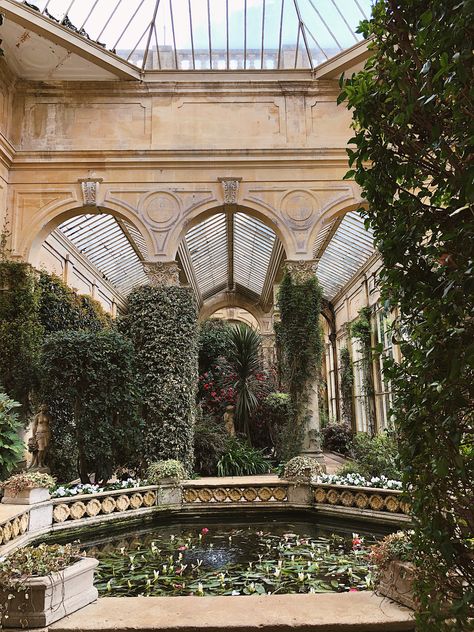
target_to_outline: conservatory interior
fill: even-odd
[[[359,113],[365,71],[386,52],[380,22],[397,31],[397,2],[376,0],[0,0],[0,285],[0,581],[0,629],[90,630],[393,630],[467,630],[473,619],[472,416],[464,409],[451,418],[472,420],[445,432],[456,441],[456,458],[444,467],[432,464],[442,494],[455,460],[460,492],[452,495],[451,546],[456,538],[456,556],[424,531],[425,498],[417,489],[435,489],[420,473],[425,465],[410,447],[425,441],[398,418],[410,419],[409,398],[397,397],[416,318],[404,312],[403,294],[390,291],[390,265],[401,268],[388,245],[390,226],[397,224],[396,208],[385,217],[364,177],[379,155],[358,144],[369,117]],[[445,275],[447,301],[464,264],[443,245],[425,274]],[[457,335],[468,336],[470,324],[450,323]],[[422,12],[411,9],[406,28],[413,28]],[[458,401],[467,399],[472,382],[458,390]],[[442,399],[442,379],[429,376]],[[438,20],[423,16],[421,30]],[[394,206],[405,198],[393,191]],[[472,349],[466,336],[459,349]]]

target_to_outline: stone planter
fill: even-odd
[[[378,593],[412,609],[417,609],[417,603],[414,597],[413,590],[415,575],[415,568],[413,564],[396,560],[392,560],[384,570],[380,574],[377,590]]]
[[[94,570],[99,562],[93,558],[82,558],[63,571],[46,576],[31,578],[25,581],[26,590],[16,592],[12,590],[0,591],[0,604],[7,608],[2,617],[2,626],[6,628],[41,628],[47,626],[96,600],[98,596],[98,590],[93,586]],[[15,595],[12,599],[8,599],[9,594]],[[24,599],[27,594],[29,599]]]
[[[4,491],[4,496],[1,503],[8,504],[29,505],[44,502],[50,499],[49,489],[41,487],[24,489],[15,495],[11,494],[7,486]]]

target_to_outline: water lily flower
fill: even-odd
[[[306,575],[302,572],[299,572],[298,575],[298,579],[300,582],[304,582],[305,576]]]
[[[278,578],[279,577],[281,573],[281,569],[280,568],[276,568],[273,573],[276,578]]]
[[[354,587],[350,587],[352,588],[349,588],[349,592],[358,592],[358,588]]]
[[[250,583],[248,588],[251,593],[255,592],[255,586],[254,582],[252,582]]]
[[[203,585],[201,582],[198,583],[197,594],[202,595],[204,594]]]
[[[201,529],[201,533],[204,535],[207,535],[205,534],[209,533],[209,529],[205,527]]]

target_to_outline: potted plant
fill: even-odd
[[[46,473],[36,472],[24,472],[14,475],[0,483],[0,487],[4,489],[4,496],[1,503],[12,504],[33,504],[45,501],[50,499],[49,489],[53,487],[55,483],[55,479]]]
[[[411,537],[413,532],[399,531],[387,536],[371,548],[370,559],[375,568],[375,588],[378,593],[406,606],[413,609],[417,608],[417,602],[414,596],[414,585],[416,569],[413,563],[414,557]]]
[[[187,477],[184,467],[180,461],[172,459],[168,460],[162,460],[151,463],[148,468],[146,476],[149,483],[153,485],[176,484]]]
[[[307,484],[313,479],[323,474],[323,469],[320,463],[313,458],[304,456],[298,456],[289,460],[285,465],[282,478],[296,484],[298,483]]]
[[[52,545],[41,544],[37,546],[20,548],[0,563],[0,605],[1,623],[4,628],[35,628],[47,626],[96,600],[98,595],[97,589],[93,586],[94,570],[99,562],[95,559],[81,556],[79,550],[71,544],[61,545],[56,544]]]

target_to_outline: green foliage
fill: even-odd
[[[260,386],[255,374],[262,368],[261,361],[261,341],[259,333],[242,322],[231,327],[230,338],[229,363],[235,376],[235,381],[233,385],[236,395],[235,415],[236,429],[249,438],[250,434],[250,420],[258,404],[258,393]]]
[[[322,434],[323,444],[324,448],[344,455],[348,453],[350,448],[353,436],[352,429],[350,425],[341,421],[340,423],[330,423],[322,429],[321,434]]]
[[[302,425],[306,414],[309,388],[318,375],[320,369],[323,347],[320,319],[322,296],[322,291],[316,276],[306,279],[296,280],[286,271],[282,280],[279,291],[278,298],[281,320],[277,332],[280,359],[282,370],[283,383],[291,398],[295,413],[295,422]]]
[[[195,463],[194,467],[195,471],[204,476],[213,476],[217,475],[217,465],[220,459],[225,452],[229,441],[229,437],[222,422],[217,422],[210,414],[199,418],[195,426],[194,437],[194,451]]]
[[[2,561],[0,565],[0,585],[4,588],[10,588],[15,589],[22,585],[29,577],[41,577],[50,575],[63,570],[77,561],[80,556],[80,552],[76,545],[72,544],[64,544],[66,545],[55,544],[49,545],[42,543],[36,546],[31,546],[19,548]]]
[[[34,270],[27,264],[1,260],[0,266],[0,383],[6,392],[22,405],[21,415],[25,420],[30,410],[30,394],[37,384],[37,366],[38,354],[42,336],[42,329],[38,316],[39,291],[36,283]]]
[[[401,473],[399,463],[398,445],[393,435],[385,432],[380,433],[372,437],[365,433],[356,433],[353,439],[350,449],[350,454],[357,464],[357,473],[359,473],[367,478],[374,476],[384,475],[390,478],[401,480]]]
[[[244,440],[237,438],[233,438],[229,443],[227,450],[220,459],[217,466],[218,476],[245,476],[250,475],[265,474],[269,472],[271,467],[271,463],[264,455],[262,451],[252,447]]]
[[[112,330],[89,332],[81,330],[59,332],[51,335],[47,338],[42,350],[43,390],[45,403],[49,405],[48,395],[54,399],[60,396],[73,412],[72,418],[68,419],[72,427],[66,430],[74,432],[79,454],[79,474],[83,483],[89,483],[89,473],[95,472],[95,483],[106,482],[115,467],[129,465],[134,460],[139,436],[139,425],[137,419],[137,399],[134,387],[133,349],[130,343],[118,333]]]
[[[339,101],[346,100],[353,113],[355,135],[349,153],[352,168],[345,177],[354,177],[369,205],[365,214],[384,262],[381,280],[383,299],[400,309],[400,348],[404,359],[386,370],[394,393],[392,417],[399,431],[405,485],[410,487],[410,497],[415,526],[414,542],[419,573],[417,592],[422,604],[417,618],[419,629],[434,631],[469,628],[468,617],[473,616],[474,566],[468,541],[474,532],[472,468],[463,447],[474,443],[473,403],[474,395],[474,185],[472,153],[473,87],[472,43],[474,35],[474,4],[470,1],[447,0],[443,2],[377,0],[371,20],[362,24],[363,35],[373,37],[372,56],[362,71],[344,82]],[[443,596],[449,599],[447,611]]]
[[[55,479],[49,474],[36,471],[25,471],[11,476],[6,480],[0,483],[0,487],[4,489],[8,489],[9,495],[15,496],[22,491],[29,489],[40,488],[52,488],[55,483]]]
[[[11,399],[4,393],[0,392],[0,480],[5,479],[14,469],[23,456],[24,450],[24,443],[19,434],[22,426],[15,409],[19,407],[19,403]]]
[[[354,378],[352,361],[348,347],[343,347],[340,351],[340,383],[342,416],[342,420],[350,426],[352,426],[353,414],[353,390]]]
[[[206,373],[218,360],[221,357],[227,358],[229,353],[231,330],[231,326],[226,320],[214,318],[216,319],[208,319],[199,324],[199,375]]]
[[[364,466],[352,460],[348,460],[339,468],[337,470],[337,475],[343,477],[349,474],[357,474],[365,478],[366,468],[365,470]]]
[[[160,484],[162,480],[170,478],[175,479],[178,481],[182,480],[186,478],[186,472],[183,466],[179,461],[172,459],[162,460],[156,462],[152,462],[147,468],[146,477],[150,485],[151,484]]]
[[[39,287],[40,291],[39,304],[39,318],[46,334],[60,331],[85,329],[91,331],[98,331],[110,325],[111,320],[109,315],[105,313],[101,305],[91,297],[79,295],[56,275],[41,271],[39,275]]]
[[[143,456],[147,462],[171,458],[181,461],[188,471],[192,472],[193,456],[193,433],[197,380],[197,362],[198,356],[196,303],[189,288],[143,286],[134,290],[129,296],[127,313],[118,326],[132,342],[136,355],[136,370],[142,398],[142,412],[144,427],[142,442]]]
[[[275,392],[269,394],[264,401],[264,412],[267,422],[269,430],[269,434],[275,453],[275,459],[282,464],[298,454],[302,441],[301,427],[295,427],[295,419],[293,405],[290,396],[286,393]]]

